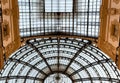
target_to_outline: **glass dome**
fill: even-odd
[[[105,54],[99,50],[99,49],[92,45],[91,41],[87,40],[80,39],[74,38],[65,38],[63,37],[59,38],[55,37],[51,37],[49,38],[37,38],[26,41],[26,44],[10,56],[10,57],[7,61],[2,71],[1,72],[0,83],[120,83],[120,73],[113,61]]]

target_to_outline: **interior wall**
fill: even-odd
[[[100,14],[100,18],[101,22],[100,27],[100,33],[98,43],[99,41],[98,46],[99,48],[110,56],[116,63],[120,70],[120,56],[118,48],[120,48],[119,42],[120,40],[119,41],[120,37],[120,33],[119,35],[120,31],[120,0],[103,0],[102,3]]]
[[[19,21],[18,23],[19,19],[19,15],[18,4],[17,0],[3,0],[1,1],[2,9],[2,17],[1,32],[2,36],[1,34],[1,41],[2,39],[1,44],[2,42],[0,50],[1,51],[0,54],[0,60],[1,58],[0,62],[2,65],[0,65],[0,68],[2,68],[3,64],[5,59],[3,59],[3,56],[7,59],[11,53],[12,53],[20,47],[20,43],[19,28],[19,23],[18,25]]]
[[[1,27],[2,23],[2,13],[1,4],[1,0],[0,1],[0,70],[3,65],[3,61],[4,63],[3,58],[3,53],[2,44],[3,46],[2,41],[2,25]]]

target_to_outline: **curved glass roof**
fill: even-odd
[[[99,33],[100,20],[99,17],[101,1],[103,0],[18,0],[19,6],[19,12],[20,18],[19,22],[20,32],[21,37],[37,36],[50,35],[69,35],[67,36],[74,35],[88,37],[92,37],[97,38]]]
[[[67,38],[61,37],[63,38],[52,37],[50,38],[40,38],[28,40],[25,45],[20,48],[19,50],[12,54],[6,63],[2,71],[1,72],[0,83],[120,83],[120,73],[113,61],[106,55],[94,46],[92,45],[91,41],[81,39]]]

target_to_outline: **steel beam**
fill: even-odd
[[[75,71],[69,76],[72,76],[83,70],[88,68],[102,63],[103,65],[103,63],[107,63],[107,62],[112,60],[108,59],[103,59],[105,60],[101,60],[94,62],[82,67],[76,71]]]
[[[34,47],[34,44],[33,44],[28,41],[26,43],[37,52],[39,56],[43,59],[46,64],[51,72],[52,72],[52,70],[50,66],[47,61],[43,55],[38,49],[35,45]]]
[[[111,78],[103,77],[93,77],[89,78],[85,78],[75,79],[74,82],[78,82],[85,81],[83,82],[88,81],[93,81],[91,82],[96,81],[102,81],[111,82],[120,83],[120,80],[115,78]]]
[[[26,79],[24,78],[28,79],[40,81],[43,81],[43,79],[35,77],[27,76],[3,76],[5,77],[0,77],[0,80],[4,80],[8,79],[6,80],[17,79]]]
[[[90,45],[91,45],[91,41],[90,41],[84,45],[76,52],[74,56],[69,63],[64,72],[66,72],[70,66],[77,56],[79,56],[80,53],[86,48]]]
[[[19,59],[17,59],[9,58],[9,61],[11,61],[19,63],[27,66],[34,69],[39,72],[45,75],[47,75],[47,74],[38,68],[33,65],[30,64],[26,62],[22,61]]]

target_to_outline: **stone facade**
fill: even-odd
[[[100,34],[98,42],[98,47],[104,52],[110,56],[116,63],[120,70],[120,55],[118,51],[119,51],[118,48],[120,47],[119,42],[120,36],[119,32],[120,34],[120,0],[102,0],[102,4],[100,14],[101,19],[99,20],[101,20],[100,29]]]
[[[2,9],[1,7],[2,11],[2,16],[1,23],[2,21],[1,25],[1,29],[0,27],[1,31],[1,38],[2,42],[1,40],[2,45],[0,47],[0,60],[1,58],[0,63],[1,63],[0,67],[1,69],[5,61],[5,59],[7,59],[11,53],[12,53],[20,47],[20,43],[19,28],[18,29],[19,25],[18,23],[19,18],[18,1],[16,0],[3,0],[1,1]]]

